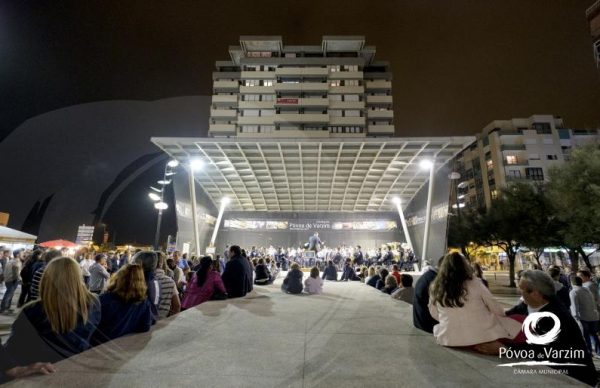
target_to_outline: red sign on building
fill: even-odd
[[[297,105],[299,100],[296,98],[277,98],[276,103],[279,104],[284,104]]]

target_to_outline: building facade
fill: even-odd
[[[457,198],[452,199],[460,206],[490,207],[492,200],[496,198],[500,190],[512,182],[541,182],[549,180],[549,168],[568,162],[572,148],[600,140],[600,131],[580,130],[565,128],[561,118],[550,115],[534,115],[528,118],[515,118],[508,120],[496,120],[487,125],[477,136],[477,140],[457,156],[455,169],[461,176],[457,183]]]
[[[588,21],[593,44],[593,52],[597,67],[600,69],[600,0],[597,0],[594,4],[587,9],[586,13],[586,17]]]
[[[379,137],[394,136],[392,101],[392,77],[388,62],[374,61],[375,47],[365,45],[365,37],[323,37],[321,45],[310,46],[285,46],[279,36],[258,37],[254,36],[241,36],[239,46],[229,47],[230,61],[216,61],[216,70],[213,74],[213,92],[209,130],[210,137],[326,138]]]

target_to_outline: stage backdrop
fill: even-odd
[[[447,238],[446,239],[447,228],[448,204],[450,193],[451,182],[448,175],[452,172],[452,160],[449,163],[441,167],[434,175],[434,187],[432,213],[432,219],[430,228],[429,251],[426,260],[435,265],[438,259],[446,252]],[[405,216],[408,226],[408,230],[412,240],[416,256],[420,259],[422,253],[427,199],[428,193],[428,183],[426,183],[404,210]]]
[[[397,213],[309,213],[279,212],[225,212],[217,240],[217,252],[222,252],[226,245],[236,244],[246,247],[256,246],[270,247],[297,247],[305,244],[314,232],[318,232],[321,240],[329,247],[333,247],[345,244],[351,246],[360,245],[366,249],[374,248],[389,242],[405,242]]]

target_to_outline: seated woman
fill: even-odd
[[[472,268],[468,261],[459,253],[447,254],[443,260],[438,273],[430,287],[429,310],[433,318],[440,322],[432,328],[434,336],[439,345],[460,347],[473,346],[476,351],[479,345],[485,346],[485,344],[499,340],[509,341],[516,338],[521,329],[521,323],[506,316],[502,307],[494,298],[490,292],[479,279],[474,278]]]
[[[99,296],[102,310],[100,323],[92,339],[93,344],[97,345],[127,334],[148,331],[155,322],[151,308],[151,303],[147,297],[147,289],[142,268],[139,264],[125,264],[109,281],[107,292]]]
[[[200,261],[199,267],[189,283],[182,303],[182,307],[187,309],[198,305],[218,296],[218,299],[223,299],[226,295],[226,289],[219,273],[213,269],[213,260],[208,256],[204,256]]]
[[[369,266],[367,276],[364,283],[372,287],[375,287],[379,279],[379,275],[377,275],[377,272],[375,267],[373,266]]]
[[[47,265],[41,279],[40,290],[40,298],[26,305],[22,310],[12,326],[10,336],[4,346],[8,360],[4,360],[11,366],[26,365],[38,362],[48,362],[53,363],[72,356],[90,348],[90,340],[101,318],[101,307],[98,298],[88,291],[84,283],[80,267],[74,259],[66,257],[58,257],[51,260]]]
[[[255,276],[254,285],[267,285],[272,283],[273,279],[268,268],[265,263],[265,259],[261,258],[257,260],[257,264],[255,267]]]
[[[398,288],[398,284],[396,279],[394,276],[390,275],[385,278],[385,286],[380,290],[383,292],[389,295],[390,295]]]
[[[316,266],[311,269],[310,275],[305,281],[304,286],[305,284],[305,291],[310,294],[322,294],[323,280],[319,276],[319,270]]]
[[[391,294],[392,298],[403,301],[412,305],[413,301],[414,293],[414,288],[412,287],[413,281],[413,277],[407,274],[403,274],[401,278],[401,284],[399,288]]]
[[[302,280],[303,274],[298,263],[293,263],[290,270],[287,274],[286,278],[283,281],[282,287],[282,291],[293,294],[299,294],[302,292],[303,288]]]
[[[389,274],[389,271],[385,268],[381,268],[379,272],[379,278],[376,283],[375,288],[379,289],[377,290],[381,290],[384,288],[386,279]]]

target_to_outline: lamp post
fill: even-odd
[[[164,200],[164,196],[165,188],[172,182],[168,178],[176,173],[172,170],[180,164],[177,160],[171,160],[166,163],[162,180],[158,181],[158,184],[162,186],[160,190],[154,187],[150,187],[152,191],[148,193],[149,198],[155,202],[154,206],[158,211],[157,219],[157,223],[154,242],[154,249],[157,250],[159,249],[160,232],[162,217],[163,210],[166,210],[168,208],[168,204]]]
[[[195,247],[197,255],[200,255],[200,241],[197,218],[197,208],[196,197],[195,184],[194,173],[202,168],[204,164],[201,159],[191,159],[189,163],[189,173],[188,173],[190,193],[190,197],[192,212],[193,234]]]
[[[395,197],[394,196],[393,201],[396,206],[397,210],[399,214],[403,230],[405,236],[408,244],[410,248],[414,253],[413,245],[409,234],[407,225],[403,211],[401,201],[399,197]]]
[[[428,193],[426,209],[425,227],[424,232],[423,246],[421,258],[421,268],[423,268],[424,262],[427,258],[429,239],[430,231],[431,217],[433,194],[434,187],[435,161],[433,160],[423,160],[420,164],[421,168],[425,169],[429,169],[430,174],[429,178]]]
[[[225,208],[230,202],[230,199],[227,197],[223,197],[221,201],[221,204],[218,216],[213,233],[210,244],[213,248],[215,243],[218,231],[222,218]]]

